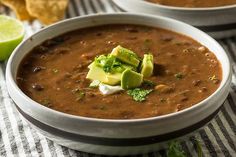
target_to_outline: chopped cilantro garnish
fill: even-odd
[[[182,147],[180,143],[181,142],[175,141],[173,141],[169,143],[169,146],[167,152],[167,157],[187,157],[187,156]],[[198,157],[202,157],[203,154],[201,145],[200,144],[198,140],[194,140],[194,144],[197,148],[197,151]]]
[[[179,78],[179,80],[183,78],[185,76],[181,73],[178,73],[174,75],[178,80]]]
[[[181,144],[177,141],[172,141],[169,145],[167,152],[167,157],[186,157],[186,155],[182,148]]]
[[[91,88],[97,88],[99,86],[100,82],[99,80],[95,80],[91,82],[89,86]]]
[[[83,99],[85,95],[86,94],[82,91],[81,91],[77,93],[76,96],[76,101],[79,101]]]
[[[107,73],[121,73],[128,67],[133,70],[135,71],[137,69],[132,66],[125,64],[118,59],[114,56],[110,55],[101,55],[95,58],[95,60],[96,65],[97,65],[103,68],[103,70]]]
[[[76,97],[76,101],[79,101],[83,99],[85,95],[85,92],[84,92],[78,88],[76,88],[72,90],[72,92]]]
[[[134,88],[136,89],[128,90],[127,93],[128,95],[132,96],[135,101],[141,102],[146,100],[146,96],[152,92],[153,90],[152,89],[148,90],[138,88]]]
[[[102,67],[104,71],[108,73],[123,72],[125,69],[120,61],[116,59],[116,57],[109,55],[105,56],[107,55],[102,55],[98,56],[96,59],[95,57],[95,62],[98,66]]]
[[[198,156],[198,157],[202,157],[203,155],[202,148],[200,142],[197,140],[195,140],[195,145],[197,146]]]

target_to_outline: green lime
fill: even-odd
[[[2,61],[8,58],[17,45],[22,41],[24,37],[24,33],[25,33],[23,24],[19,21],[13,18],[7,16],[1,15],[0,16],[0,61]]]

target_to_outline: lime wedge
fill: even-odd
[[[0,16],[0,61],[2,61],[8,58],[17,45],[23,40],[24,34],[24,27],[22,23],[15,19],[7,16],[1,15]]]

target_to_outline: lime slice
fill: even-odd
[[[0,61],[2,61],[8,58],[17,45],[23,40],[24,34],[24,27],[22,23],[15,19],[7,16],[1,15],[0,16]]]

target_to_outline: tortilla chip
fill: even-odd
[[[26,8],[26,5],[25,0],[0,0],[3,4],[7,6],[15,12],[18,19],[23,20],[29,20],[33,19],[29,14]]]
[[[69,0],[26,0],[26,5],[27,9],[30,14],[31,15],[37,18],[43,23],[47,25],[47,24],[51,24],[60,20],[63,19],[65,11],[67,7],[68,3]]]

